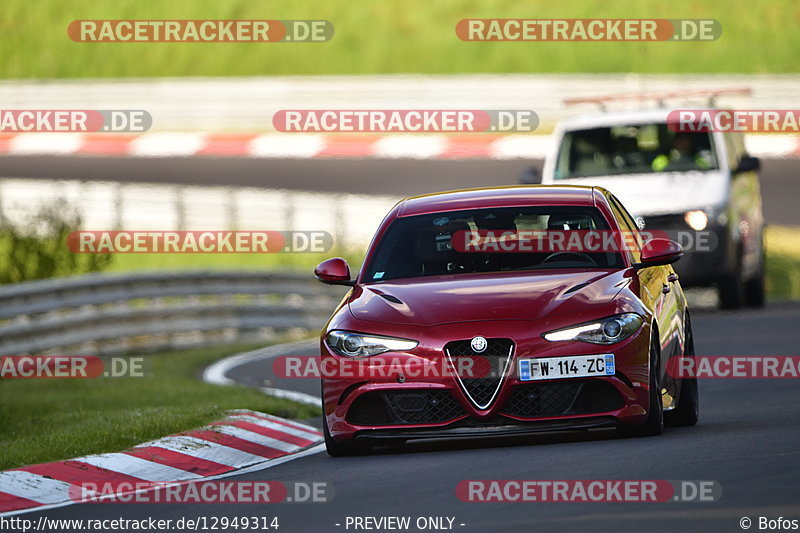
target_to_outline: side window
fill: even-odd
[[[631,254],[635,262],[640,261],[640,250],[643,243],[641,234],[633,218],[616,198],[612,195],[609,196],[610,205],[615,216],[621,223],[621,229],[634,235],[635,241],[635,249],[631,250]]]

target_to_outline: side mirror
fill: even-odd
[[[353,286],[355,283],[351,278],[350,266],[343,258],[337,257],[324,261],[317,266],[314,271],[316,278],[320,281],[327,284]]]
[[[655,238],[644,244],[642,248],[640,262],[633,266],[638,269],[650,267],[671,264],[679,260],[684,254],[683,248],[677,243],[668,239]]]
[[[749,156],[743,156],[739,162],[739,164],[735,172],[737,173],[744,172],[756,171],[760,170],[760,161],[758,158]]]

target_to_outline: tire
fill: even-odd
[[[360,442],[350,442],[344,443],[335,441],[330,434],[327,422],[327,418],[323,412],[323,431],[326,450],[329,456],[334,457],[340,457],[355,456],[367,454],[371,451],[370,446]]]
[[[746,281],[744,288],[744,299],[747,306],[759,308],[764,307],[765,303],[765,254],[762,247],[760,267],[757,274],[753,279]]]
[[[641,426],[631,427],[621,427],[620,430],[621,435],[627,437],[633,437],[654,436],[662,434],[664,429],[664,414],[660,391],[659,366],[659,345],[658,347],[657,337],[651,340],[650,353],[649,403],[648,410],[648,416],[645,422]]]
[[[737,252],[736,264],[733,272],[718,283],[720,308],[729,310],[742,308],[745,300],[745,289],[742,277],[742,263],[741,252]]]
[[[671,411],[665,412],[665,422],[671,426],[693,426],[697,424],[699,416],[699,398],[697,378],[682,378],[680,384],[680,393],[677,406]],[[690,321],[687,316],[686,331],[686,346],[684,356],[689,357],[695,357],[693,334]]]

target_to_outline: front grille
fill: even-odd
[[[448,422],[466,414],[464,410],[448,390],[423,390],[393,391],[376,391],[363,394],[354,401],[347,414],[346,418],[348,422],[357,425],[370,425],[432,424]]]
[[[598,380],[586,380],[549,383],[533,383],[516,386],[512,391],[510,396],[501,410],[502,414],[524,418],[550,417],[583,414],[601,413],[615,410],[621,408],[624,403],[622,397],[614,386],[607,382]]]
[[[556,416],[566,413],[572,404],[580,384],[573,382],[529,384],[515,387],[506,403],[502,409],[502,413],[522,417],[535,417]]]
[[[480,409],[487,409],[496,397],[498,391],[508,371],[508,365],[513,352],[513,340],[501,339],[487,339],[488,343],[484,352],[476,353],[471,347],[471,340],[461,340],[448,343],[445,347],[445,352],[456,369],[456,374],[458,381],[471,403]]]

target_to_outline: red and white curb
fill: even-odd
[[[336,135],[296,133],[236,134],[154,132],[139,135],[121,134],[43,133],[0,134],[0,154],[13,155],[76,155],[132,157],[169,157],[214,156],[263,158],[409,158],[421,159],[442,158],[491,158],[500,159],[542,157],[549,147],[549,135],[511,135],[507,136],[487,135]]]
[[[483,134],[463,135],[425,134],[394,134],[390,135],[356,134],[344,135],[300,133],[233,134],[168,132],[155,132],[137,135],[126,134],[40,133],[0,134],[0,155],[72,155],[128,157],[189,157],[200,156],[303,159],[317,158],[428,159],[543,159],[551,147],[552,137],[548,135],[499,135]],[[776,134],[747,136],[747,145],[752,156],[779,158],[800,156],[800,136]]]
[[[128,486],[132,483],[153,482],[165,483],[215,479],[248,471],[265,469],[298,457],[321,451],[322,433],[308,425],[249,410],[233,411],[223,420],[199,429],[158,439],[121,452],[86,456],[64,461],[33,465],[0,472],[0,516],[75,503],[71,496],[79,492],[81,484],[90,483]]]

